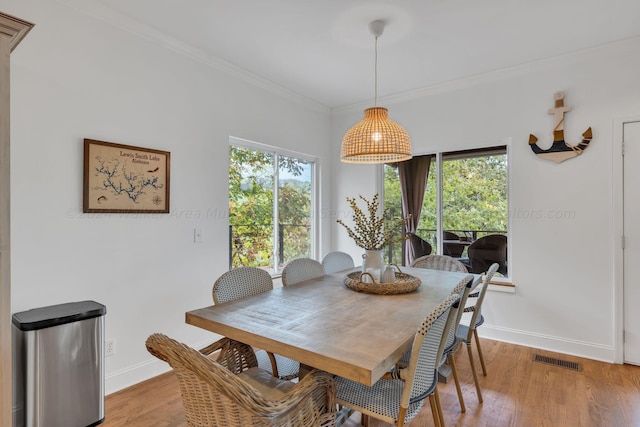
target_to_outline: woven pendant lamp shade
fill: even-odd
[[[390,163],[403,161],[412,158],[412,153],[409,135],[402,126],[388,118],[388,110],[382,106],[365,109],[363,120],[352,127],[344,136],[341,149],[341,161],[348,163]]]

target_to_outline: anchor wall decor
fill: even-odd
[[[564,141],[564,117],[565,113],[570,111],[572,107],[564,106],[564,92],[556,92],[554,95],[555,103],[555,107],[547,111],[555,116],[554,139],[552,146],[545,150],[541,149],[537,144],[538,138],[531,133],[529,139],[529,144],[533,152],[539,157],[559,163],[579,155],[587,148],[592,138],[592,131],[590,126],[582,135],[584,139],[576,145],[571,145]]]

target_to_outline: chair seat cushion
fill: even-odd
[[[282,399],[290,389],[296,385],[293,382],[280,380],[276,378],[269,372],[263,369],[256,367],[244,371],[236,376],[241,379],[259,391],[266,399],[273,400],[277,400]]]
[[[298,377],[300,368],[300,364],[297,361],[275,354],[276,363],[280,380],[291,380]],[[266,351],[262,350],[255,351],[258,364],[258,367],[272,373],[272,369],[271,360]]]
[[[382,379],[376,382],[373,386],[369,387],[362,384],[339,377],[336,377],[336,397],[339,404],[366,414],[377,414],[376,418],[385,419],[392,423],[397,420],[400,408],[399,403],[401,399],[404,387],[404,381],[397,379]],[[422,406],[424,399],[409,405],[405,419],[406,423],[415,417]]]

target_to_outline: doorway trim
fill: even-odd
[[[613,228],[612,232],[613,240],[613,284],[614,315],[613,324],[614,350],[614,363],[624,364],[624,342],[623,338],[624,328],[624,255],[622,244],[622,238],[624,230],[624,197],[623,188],[624,178],[623,173],[624,159],[622,154],[623,138],[623,132],[625,124],[635,122],[640,122],[640,115],[613,119],[612,167],[613,175],[612,179],[613,209]]]
[[[0,349],[0,425],[13,425],[12,368],[11,312],[10,248],[10,136],[10,54],[31,29],[35,25],[0,11],[0,163]]]

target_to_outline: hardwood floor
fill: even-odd
[[[640,367],[605,363],[494,341],[483,339],[482,346],[487,364],[488,376],[484,377],[479,373],[485,403],[479,404],[475,393],[466,349],[461,347],[456,354],[456,361],[462,384],[467,411],[461,415],[453,381],[438,386],[447,426],[501,427],[505,426],[524,427],[551,426],[574,427],[627,427],[640,426]],[[168,373],[107,396],[105,427],[127,426],[132,427],[180,427],[185,425],[177,381],[173,373]],[[580,363],[583,371],[575,371],[563,367],[533,361],[534,354]],[[428,402],[415,420],[408,427],[429,426],[434,425]],[[347,427],[358,427],[360,417],[357,413],[348,422]],[[389,425],[371,418],[370,427],[380,427]],[[480,366],[476,358],[476,367]]]

